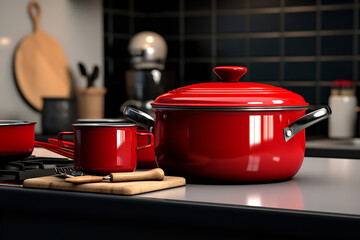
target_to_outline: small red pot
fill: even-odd
[[[152,145],[151,147],[144,149],[141,151],[137,151],[137,169],[145,169],[154,168],[158,167],[156,162],[155,159],[154,146]],[[118,119],[77,119],[76,123],[129,123],[133,123],[133,122],[125,118],[120,118]],[[146,135],[137,135],[137,142],[138,146],[143,146],[149,144],[149,137]],[[150,131],[146,130],[138,130],[138,132],[143,132],[147,133]]]
[[[308,105],[301,96],[285,89],[258,83],[237,83],[238,79],[246,72],[246,68],[240,67],[218,67],[213,70],[222,79],[224,83],[205,83],[192,85],[176,89],[158,97],[152,105],[155,111],[155,122],[154,126],[155,140],[155,155],[159,166],[165,170],[167,174],[174,174],[204,180],[247,182],[260,182],[284,180],[292,178],[299,170],[303,161],[305,149],[305,128],[328,117],[332,113],[329,107],[322,108],[305,115]],[[124,111],[125,116],[144,125],[149,121],[149,116],[129,108]]]
[[[77,123],[72,125],[75,132],[63,132],[59,133],[58,143],[61,147],[74,149],[74,159],[75,169],[94,174],[105,175],[113,172],[134,171],[137,165],[137,151],[153,147],[154,140],[152,132],[137,132],[137,124],[129,123]],[[70,134],[74,134],[74,146],[71,147],[63,141],[63,135],[68,135]],[[150,144],[147,143],[138,147],[137,140],[138,135],[144,136],[151,139]]]
[[[36,122],[21,121],[11,120],[0,120],[0,160],[22,159],[27,157],[31,155],[33,151],[34,147],[35,135],[34,131]]]

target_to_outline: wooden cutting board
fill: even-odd
[[[29,12],[34,24],[34,32],[23,39],[16,49],[14,61],[14,72],[17,86],[21,94],[27,103],[37,111],[41,111],[43,106],[43,97],[51,97],[55,98],[60,97],[69,97],[71,89],[71,80],[67,60],[64,52],[60,44],[51,36],[43,32],[40,27],[41,8],[39,2],[30,2],[28,6]]]
[[[55,176],[47,176],[43,177],[27,179],[24,181],[23,186],[29,188],[36,188],[49,189],[70,191],[85,192],[101,193],[121,195],[132,195],[175,187],[186,185],[186,181],[184,177],[165,176],[164,180],[160,181],[143,181],[121,182],[102,182],[96,183],[76,184],[68,183],[62,178]]]

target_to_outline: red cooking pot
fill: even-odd
[[[34,131],[36,122],[23,121],[11,120],[0,120],[0,160],[4,160],[21,159],[25,158],[31,155],[33,151],[34,147],[35,135]]]
[[[222,79],[223,83],[203,83],[182,87],[169,92],[158,97],[152,105],[155,112],[155,124],[153,129],[155,136],[155,154],[158,164],[169,174],[181,175],[193,179],[244,182],[260,182],[284,180],[292,178],[299,170],[303,161],[305,150],[305,128],[328,117],[332,113],[329,107],[321,108],[305,115],[308,105],[301,96],[285,89],[268,85],[256,83],[238,83],[239,78],[248,70],[243,67],[215,67],[214,72]],[[124,112],[125,117],[149,127],[150,116],[128,107]]]

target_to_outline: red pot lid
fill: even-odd
[[[198,107],[213,108],[211,107],[222,108],[255,108],[266,108],[303,107],[309,105],[301,96],[297,94],[282,88],[264,84],[237,81],[245,74],[247,70],[245,67],[229,66],[222,66],[220,67],[215,67],[213,70],[223,82],[215,82],[195,84],[179,88],[162,95],[157,98],[152,105],[155,108],[160,108],[164,107],[169,108],[179,108],[183,107],[187,108]]]

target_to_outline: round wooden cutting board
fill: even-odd
[[[16,82],[19,90],[26,102],[37,111],[41,111],[43,107],[43,97],[69,97],[71,89],[71,80],[68,65],[65,54],[60,44],[51,36],[43,32],[40,27],[41,8],[39,2],[30,2],[28,6],[29,12],[34,24],[34,32],[23,39],[16,50],[14,61],[14,69]]]

